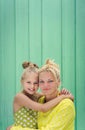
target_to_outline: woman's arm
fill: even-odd
[[[32,109],[38,111],[46,112],[47,111],[58,104],[59,103],[61,103],[59,102],[66,98],[72,98],[72,96],[70,95],[61,95],[52,100],[46,103],[42,104],[41,104],[32,100],[23,94],[24,93],[20,93],[16,95],[14,101],[14,106],[17,105],[15,106],[19,106],[19,108],[23,106],[28,107],[26,108]]]

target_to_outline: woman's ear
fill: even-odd
[[[61,83],[60,80],[61,79],[58,79],[57,84],[58,88],[59,87]]]

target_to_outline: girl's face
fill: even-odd
[[[38,87],[38,74],[34,72],[30,72],[25,78],[22,83],[23,87],[24,90],[28,93],[32,95],[33,94],[37,91]]]
[[[57,93],[58,88],[59,84],[59,81],[56,81],[55,78],[51,72],[50,72],[44,71],[46,72],[41,72],[39,76],[39,86],[41,90],[44,95],[54,95],[52,94]]]

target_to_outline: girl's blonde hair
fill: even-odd
[[[42,66],[39,70],[39,74],[42,72],[47,71],[52,73],[55,78],[55,79],[60,81],[60,70],[59,65],[57,65],[54,61],[54,60],[47,59],[45,65]]]
[[[31,73],[32,72],[37,73],[38,75],[38,71],[39,67],[35,64],[34,63],[25,61],[26,62],[23,62],[22,66],[24,69],[24,70],[21,77],[21,81],[23,81],[27,75]]]

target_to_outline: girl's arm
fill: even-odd
[[[72,96],[73,95],[61,95],[50,101],[43,104],[41,104],[32,100],[26,96],[22,93],[20,93],[16,95],[14,101],[14,105],[19,106],[19,108],[23,106],[28,107],[26,108],[32,109],[38,111],[46,112],[47,111],[58,104],[59,102],[60,104],[60,101],[66,98],[70,98],[71,100]]]
[[[9,126],[9,128],[8,126],[6,130],[10,130],[12,127],[13,126]]]

